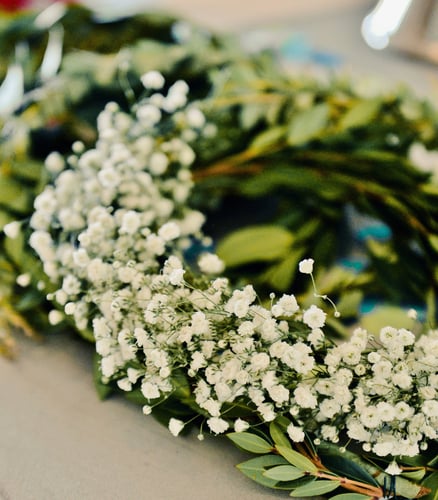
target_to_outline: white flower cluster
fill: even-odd
[[[221,434],[232,426],[237,433],[245,430],[257,419],[268,423],[280,415],[289,417],[288,434],[293,441],[304,441],[305,431],[320,439],[337,443],[345,434],[378,455],[415,455],[438,433],[438,332],[431,332],[416,342],[412,332],[387,327],[376,340],[363,329],[356,330],[349,341],[337,346],[326,340],[323,331],[327,316],[316,304],[302,310],[293,295],[284,294],[267,306],[260,305],[252,285],[234,291],[226,278],[209,278],[223,271],[223,264],[214,254],[201,255],[198,264],[203,276],[195,278],[184,263],[184,251],[192,237],[201,237],[202,214],[187,207],[192,183],[189,167],[196,157],[189,143],[205,130],[205,118],[200,110],[187,102],[188,86],[182,80],[172,85],[166,94],[155,93],[137,103],[132,114],[121,111],[117,105],[109,103],[99,117],[96,148],[84,152],[82,144],[74,144],[74,154],[65,161],[55,152],[47,159],[47,168],[57,177],[37,198],[31,224],[34,231],[29,241],[44,263],[45,272],[60,288],[52,295],[82,330],[92,324],[104,382],[115,381],[124,392],[139,388],[147,403],[142,409],[145,414],[180,388],[181,378],[188,383],[190,402],[214,434]],[[147,89],[156,91],[166,84],[161,74],[152,71],[141,79]],[[247,418],[232,419],[228,415],[234,404],[248,409]],[[177,436],[185,423],[173,417],[168,424],[171,432]],[[312,275],[313,259],[301,261],[299,271]]]
[[[184,81],[177,81],[168,90],[166,95],[155,93],[139,101],[131,113],[124,112],[114,103],[109,103],[98,118],[98,138],[95,148],[87,151],[80,142],[73,145],[73,153],[66,161],[57,153],[52,153],[46,160],[47,169],[56,177],[36,199],[31,225],[34,231],[30,238],[30,244],[41,258],[46,273],[52,281],[61,285],[54,297],[68,315],[73,315],[79,330],[89,327],[90,311],[97,304],[102,311],[117,310],[122,302],[133,296],[143,297],[146,293],[143,289],[145,276],[159,271],[159,262],[169,250],[178,251],[189,244],[189,238],[198,236],[205,217],[201,213],[188,208],[187,200],[192,185],[190,167],[195,157],[190,143],[203,132],[205,119],[201,111],[187,101],[188,87]],[[164,85],[164,78],[158,72],[150,72],[141,79],[149,92]]]

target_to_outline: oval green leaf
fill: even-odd
[[[370,100],[361,100],[351,107],[341,119],[339,123],[340,129],[344,129],[355,128],[367,125],[371,121],[375,118],[380,108],[381,104],[380,100],[374,99]]]
[[[229,267],[233,267],[245,264],[275,260],[284,257],[288,252],[294,239],[292,233],[280,226],[270,225],[260,225],[247,227],[234,232],[225,237],[219,244],[216,250],[217,254],[225,263]]]
[[[294,450],[288,447],[282,446],[276,446],[277,451],[290,463],[299,469],[305,472],[309,472],[310,473],[318,471],[318,467],[306,457]]]
[[[235,444],[240,448],[246,451],[257,454],[263,454],[270,453],[273,449],[271,444],[262,438],[254,434],[246,432],[239,433],[230,433],[226,436]]]
[[[275,422],[271,422],[269,429],[270,430],[270,434],[276,446],[282,446],[286,448],[291,448],[291,445],[289,440],[284,431],[278,423],[274,421]]]
[[[331,480],[318,480],[311,483],[297,488],[289,494],[292,497],[303,497],[319,495],[327,493],[332,491],[339,487],[341,481]]]
[[[432,491],[428,495],[423,497],[423,500],[438,500],[438,472],[434,472],[434,473],[427,477],[427,479],[423,482],[423,486],[424,486],[430,489]]]
[[[327,125],[329,117],[329,108],[326,103],[322,103],[295,114],[293,117],[288,130],[287,139],[288,144],[294,146],[301,145],[318,136]]]
[[[256,457],[237,465],[237,467],[244,475],[257,483],[267,487],[275,488],[277,481],[264,476],[263,474],[267,468],[280,465],[283,465],[287,463],[284,458],[276,455],[263,455],[265,456]]]
[[[274,480],[281,481],[291,481],[305,476],[304,472],[293,466],[289,465],[279,465],[281,466],[274,467],[268,470],[263,473],[264,476]]]
[[[338,495],[332,497],[332,500],[372,500],[371,496],[355,493],[347,493]]]

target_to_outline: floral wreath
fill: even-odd
[[[372,332],[356,324],[341,342],[337,336],[348,327],[365,293],[380,291],[372,263],[360,272],[341,274],[346,287],[326,285],[331,270],[320,279],[313,272],[330,243],[314,249],[312,236],[321,233],[321,221],[330,219],[339,204],[352,204],[350,189],[359,197],[356,205],[381,218],[392,235],[387,239],[367,241],[377,271],[383,262],[393,266],[394,276],[413,256],[424,271],[420,284],[433,268],[438,235],[436,211],[438,191],[431,175],[418,168],[433,170],[435,153],[426,151],[424,144],[433,146],[435,126],[433,111],[411,97],[359,98],[341,83],[334,88],[314,80],[303,83],[289,96],[287,75],[276,85],[244,71],[245,63],[256,72],[272,70],[272,60],[243,58],[242,54],[222,59],[222,72],[212,71],[207,94],[196,77],[191,84],[158,68],[134,76],[132,58],[120,60],[119,51],[116,66],[128,106],[111,99],[98,114],[93,141],[73,140],[69,154],[51,152],[35,174],[24,176],[24,165],[32,155],[28,147],[20,164],[18,146],[24,129],[28,142],[41,123],[29,126],[32,103],[17,110],[6,119],[3,143],[10,165],[3,178],[26,187],[34,205],[27,218],[15,216],[27,209],[4,201],[2,258],[13,281],[3,296],[3,314],[8,322],[31,332],[25,312],[37,310],[53,328],[68,323],[96,345],[96,384],[102,398],[116,390],[142,405],[143,414],[156,416],[176,436],[195,425],[202,441],[204,433],[225,434],[242,449],[257,456],[237,466],[246,476],[268,487],[290,491],[293,497],[324,495],[338,499],[429,498],[438,487],[436,444],[438,429],[438,330],[433,329],[435,277],[426,279],[427,328],[412,307],[404,317],[405,325],[386,325]],[[240,192],[267,203],[266,195],[278,194],[277,205],[291,200],[286,187],[308,202],[307,213],[323,212],[323,217],[304,225],[301,209],[279,224],[259,223],[235,230],[218,242],[203,231],[209,213],[222,213],[214,203]],[[377,153],[351,147],[357,141],[373,144],[377,140],[369,123],[386,110],[384,150]],[[404,135],[391,134],[395,117],[405,120]],[[358,177],[384,165],[386,170],[367,182]],[[63,70],[59,76],[79,82],[81,74]],[[246,145],[243,151],[236,150],[231,133]],[[30,100],[44,110],[45,96]],[[188,40],[201,35],[209,48],[213,38],[195,33]],[[270,127],[261,118],[269,108]],[[50,94],[53,89],[46,83],[39,88]],[[28,290],[27,307],[23,303],[23,290]],[[316,193],[322,205],[310,203]],[[356,304],[349,316],[348,299]],[[350,161],[359,172],[351,175]],[[410,186],[409,198],[402,193]]]

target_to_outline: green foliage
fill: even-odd
[[[426,480],[422,483],[423,485],[431,490],[431,493],[423,497],[423,500],[438,500],[438,472],[434,472],[434,473],[428,476]]]
[[[217,248],[217,254],[225,263],[227,267],[233,267],[254,262],[276,260],[285,256],[289,250],[293,242],[293,236],[289,231],[277,226],[251,226],[234,232],[230,234],[220,242]]]
[[[274,467],[265,472],[264,471],[264,476],[278,481],[291,481],[299,478],[304,477],[305,473],[299,469],[295,467],[288,465],[279,465],[281,466]]]
[[[294,450],[289,447],[279,445],[281,446],[276,446],[277,451],[291,464],[298,468],[300,470],[304,472],[310,473],[318,471],[318,467],[306,457],[298,452]]]
[[[313,497],[317,495],[320,495],[334,491],[340,485],[340,481],[332,480],[316,480],[311,483],[297,488],[289,494],[292,497]]]
[[[331,496],[332,500],[372,500],[372,497],[366,495],[354,493],[344,493],[342,494],[336,495],[332,497]]]
[[[289,126],[286,139],[288,144],[292,146],[296,146],[304,144],[317,137],[324,129],[327,125],[329,117],[329,112],[330,110],[327,104],[322,103],[300,112],[295,113]]]
[[[257,483],[267,487],[275,488],[278,481],[265,476],[264,473],[271,468],[276,466],[283,465],[287,463],[282,457],[275,455],[264,455],[249,460],[238,465],[237,468],[246,476]]]
[[[325,453],[320,449],[320,456],[322,463],[328,467],[331,471],[341,477],[344,477],[367,484],[378,486],[378,482],[374,478],[368,471],[357,462],[342,454],[333,452],[334,450],[330,453]]]

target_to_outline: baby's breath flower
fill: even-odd
[[[171,418],[169,421],[168,426],[169,430],[172,434],[174,437],[178,436],[183,429],[185,425],[181,420],[175,418]]]
[[[229,427],[229,425],[227,421],[221,418],[217,417],[212,417],[207,420],[207,424],[211,430],[214,434],[221,434],[225,432]]]
[[[322,328],[325,325],[326,313],[316,306],[311,304],[310,308],[305,311],[303,315],[303,322],[307,325],[312,329]]]
[[[162,74],[157,71],[153,70],[146,73],[141,77],[141,81],[143,85],[146,89],[158,90],[162,88],[165,84],[165,80]]]
[[[21,226],[20,222],[16,221],[14,221],[7,224],[3,227],[3,231],[7,237],[13,239],[17,238],[20,232]]]
[[[288,425],[287,429],[287,433],[290,438],[293,442],[303,442],[305,438],[305,435],[302,428],[294,425],[292,423]]]
[[[249,427],[249,423],[246,421],[239,418],[238,417],[234,423],[234,428],[235,432],[242,432],[246,431]]]
[[[314,260],[310,258],[309,258],[301,261],[300,260],[299,267],[299,271],[304,274],[311,274],[313,271]]]
[[[217,255],[210,253],[204,253],[198,260],[198,265],[202,273],[210,275],[218,275],[224,271],[225,266],[223,262]]]

